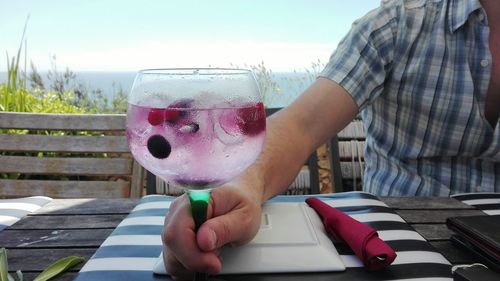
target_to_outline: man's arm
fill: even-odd
[[[348,124],[358,113],[358,107],[351,97],[343,88],[333,81],[323,78],[318,78],[295,102],[268,118],[267,137],[263,152],[257,161],[247,173],[253,180],[261,179],[263,183],[256,185],[263,188],[261,202],[284,191],[293,181],[309,155],[320,145],[324,143]]]
[[[222,246],[228,244],[237,245],[246,243],[254,237],[260,227],[261,204],[271,197],[284,191],[293,180],[309,155],[321,144],[348,124],[357,115],[358,107],[347,92],[337,84],[321,77],[291,105],[268,118],[267,135],[263,151],[256,162],[240,176],[231,182],[212,191],[207,220],[196,233],[189,209],[189,202],[185,195],[173,201],[165,220],[165,226],[162,236],[164,247],[164,262],[173,279],[192,279],[192,271],[206,272],[217,274],[223,266],[218,254]]]

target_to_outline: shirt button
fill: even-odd
[[[480,63],[482,67],[487,67],[489,65],[489,61],[486,59],[482,59]]]

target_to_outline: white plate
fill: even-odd
[[[326,234],[322,223],[318,215],[304,203],[290,202],[272,202],[264,205],[260,229],[254,239],[244,246],[224,248],[221,253],[223,262],[222,274],[261,273],[298,272],[342,271],[346,269],[333,244]],[[162,256],[160,256],[153,271],[160,274],[167,274],[163,263]]]

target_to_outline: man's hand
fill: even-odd
[[[194,271],[215,274],[221,271],[222,263],[219,257],[220,248],[226,244],[239,245],[249,241],[255,236],[260,225],[261,205],[265,200],[283,192],[291,184],[307,158],[316,148],[347,125],[357,114],[358,108],[351,96],[340,86],[331,80],[320,78],[290,105],[267,119],[266,139],[263,150],[258,159],[243,173],[231,183],[213,190],[208,209],[208,219],[200,228],[196,235],[187,196],[182,196],[174,201],[166,218],[164,231],[162,236],[164,247],[164,259],[167,270],[174,279],[189,279]]]
[[[194,272],[206,272],[210,274],[218,274],[222,267],[222,262],[219,256],[221,247],[227,244],[234,245],[239,245],[249,242],[256,234],[260,226],[261,210],[261,203],[259,195],[251,190],[246,190],[231,183],[213,190],[208,208],[208,219],[200,228],[197,234],[194,230],[194,224],[189,205],[189,199],[184,195],[176,199],[171,205],[168,214],[165,219],[165,227],[162,235],[164,260],[168,272],[175,280],[188,280],[192,278]]]

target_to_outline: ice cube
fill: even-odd
[[[215,122],[214,127],[214,131],[215,135],[220,142],[227,145],[233,145],[238,144],[244,141],[245,137],[237,127],[238,126],[223,126],[223,123],[219,122]]]

